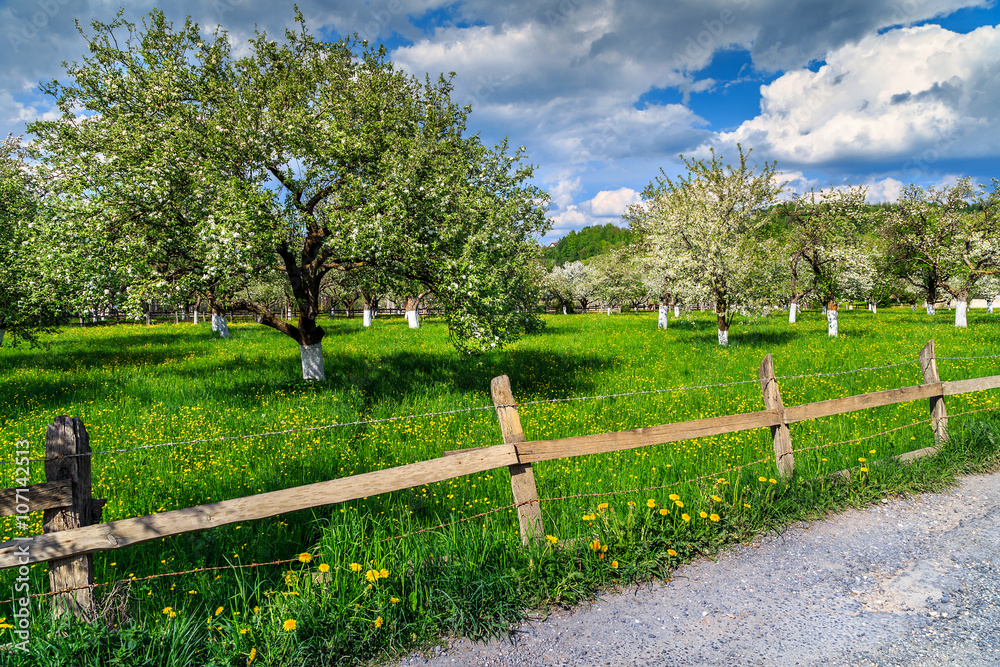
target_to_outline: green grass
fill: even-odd
[[[897,493],[939,488],[959,473],[995,465],[995,412],[951,419],[952,443],[940,456],[908,466],[874,466],[848,484],[834,483],[827,473],[933,444],[926,424],[856,443],[798,453],[794,479],[779,482],[772,462],[731,470],[773,455],[767,429],[610,454],[535,464],[546,532],[559,542],[521,549],[508,474],[500,470],[346,504],[185,535],[94,556],[97,582],[223,565],[289,559],[304,551],[315,555],[310,563],[201,573],[134,582],[127,592],[97,589],[106,605],[121,607],[101,630],[49,621],[46,603],[36,604],[30,655],[13,654],[19,665],[244,665],[254,649],[254,664],[315,665],[377,658],[429,643],[442,632],[479,637],[501,634],[530,607],[576,603],[603,587],[663,576],[679,563],[767,529]],[[326,382],[316,387],[302,383],[295,343],[259,325],[235,324],[228,342],[212,337],[208,325],[170,324],[67,328],[38,350],[0,348],[1,458],[11,459],[15,441],[28,439],[35,457],[43,455],[45,425],[61,413],[83,418],[95,451],[287,430],[491,405],[490,378],[507,373],[517,401],[606,395],[754,380],[763,355],[772,353],[778,377],[874,367],[914,360],[928,339],[935,338],[938,357],[1000,355],[1000,319],[973,310],[968,330],[954,329],[947,310],[933,317],[907,311],[842,311],[840,338],[828,339],[822,315],[809,311],[793,326],[782,316],[736,321],[727,350],[715,345],[714,315],[700,314],[671,321],[669,332],[655,330],[656,314],[548,316],[546,330],[493,355],[466,359],[451,349],[444,324],[430,320],[414,332],[401,320],[380,319],[367,331],[358,319],[325,322]],[[108,499],[104,520],[137,516],[436,458],[447,450],[501,443],[493,411],[478,411],[245,439],[183,444],[93,457],[94,495]],[[758,383],[524,406],[518,410],[527,439],[559,438],[763,409]],[[792,425],[795,449],[854,439],[928,418],[927,402],[921,401]],[[778,380],[787,405],[921,383],[919,367],[913,364],[835,376]],[[1000,374],[1000,360],[939,360],[942,380]],[[950,414],[1000,406],[1000,391],[948,397]],[[32,592],[46,591],[45,566],[32,567]],[[0,600],[13,588],[13,572],[0,572]],[[0,537],[19,535],[11,518],[0,519]],[[5,463],[0,486],[11,486],[14,468]],[[368,582],[365,573],[384,569],[390,574]],[[34,464],[33,482],[43,481],[41,463]],[[708,482],[684,482],[709,474]]]

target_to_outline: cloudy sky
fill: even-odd
[[[985,183],[1000,175],[1000,14],[996,0],[659,0],[538,0],[507,2],[488,0],[395,0],[343,1],[297,0],[312,30],[332,40],[352,33],[389,47],[393,60],[414,74],[456,72],[456,100],[473,105],[470,127],[492,143],[508,136],[512,146],[525,145],[537,170],[537,184],[552,194],[550,241],[585,225],[620,221],[620,215],[662,167],[671,176],[683,170],[678,155],[703,157],[712,146],[725,157],[735,156],[735,143],[754,148],[754,158],[775,160],[796,189],[865,183],[873,200],[891,200],[905,183],[935,185],[965,174]],[[26,122],[52,113],[52,101],[38,94],[38,83],[63,75],[62,61],[80,60],[86,46],[73,23],[113,17],[120,4],[103,0],[0,0],[0,133],[24,134]],[[208,32],[221,24],[240,45],[258,28],[278,35],[293,18],[292,2],[248,0],[173,0],[158,5],[177,23],[189,14]],[[157,3],[122,1],[127,18],[138,20]]]

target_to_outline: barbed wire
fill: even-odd
[[[184,445],[232,441],[265,437],[270,437],[356,426],[363,426],[403,420],[426,418],[489,410],[504,407],[517,407],[591,400],[596,400],[727,387],[759,383],[758,378],[748,380],[690,386],[685,386],[603,395],[557,398],[464,408],[436,412],[332,424],[251,434],[224,436],[178,441],[172,441],[126,448],[93,451],[88,453],[74,454],[61,457],[47,457],[28,459],[31,463],[40,463],[56,459],[102,456]],[[870,367],[842,371],[791,376],[779,376],[775,379],[795,379],[813,377],[841,375],[872,370],[891,368],[915,363],[916,359],[904,362],[884,366]],[[0,463],[14,465],[16,461],[6,460]]]
[[[886,369],[910,365],[919,362],[919,358],[906,361],[882,366],[866,367],[843,371],[818,373],[798,375],[782,376],[776,376],[775,380],[786,380],[806,378],[830,376],[836,376],[860,372]]]
[[[737,466],[731,467],[723,471],[710,474],[694,478],[683,480],[660,486],[623,490],[582,494],[575,494],[557,497],[550,497],[539,499],[539,502],[543,501],[547,502],[580,498],[601,497],[641,492],[662,490],[686,484],[694,483],[708,479],[718,479],[720,476],[747,468],[762,463],[773,461],[773,457],[769,456],[764,458]]]
[[[1000,358],[1000,355],[992,355],[988,356],[978,356],[956,357],[936,357],[937,360],[975,360],[992,359],[996,359]]]

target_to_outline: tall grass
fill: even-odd
[[[4,400],[0,445],[8,459],[16,441],[29,439],[34,457],[43,455],[45,426],[59,413],[82,417],[96,452],[180,442],[169,446],[93,456],[94,495],[108,499],[104,520],[136,516],[320,481],[437,457],[447,450],[501,443],[496,417],[489,409],[307,431],[299,429],[488,406],[490,378],[507,373],[517,401],[522,424],[528,439],[560,438],[763,409],[756,371],[764,354],[773,353],[778,378],[877,367],[843,375],[778,379],[786,406],[921,383],[919,366],[913,362],[926,341],[934,337],[939,358],[1000,355],[999,320],[974,311],[967,330],[954,329],[946,312],[934,317],[902,311],[842,311],[840,338],[828,339],[823,316],[808,312],[793,326],[780,316],[736,322],[728,349],[716,346],[714,318],[698,314],[672,321],[668,332],[655,330],[656,314],[549,316],[547,330],[490,356],[462,358],[450,347],[444,324],[430,320],[414,332],[401,320],[379,319],[366,331],[357,318],[325,321],[327,382],[317,386],[301,383],[297,348],[285,338],[258,325],[233,325],[231,341],[213,338],[207,325],[127,325],[65,329],[40,350],[0,349],[0,395]],[[98,588],[106,603],[129,602],[107,630],[54,624],[38,602],[30,656],[0,653],[18,664],[248,664],[331,664],[404,650],[446,632],[480,637],[500,633],[530,605],[572,604],[603,586],[665,574],[677,563],[768,527],[896,492],[943,484],[957,471],[984,462],[995,445],[987,412],[950,421],[953,434],[971,424],[976,437],[956,437],[944,456],[909,467],[874,466],[847,485],[834,484],[823,475],[933,444],[927,423],[860,442],[797,453],[794,480],[780,482],[772,463],[746,464],[773,456],[767,429],[615,453],[546,462],[534,465],[549,541],[522,550],[505,469],[359,501],[186,535],[95,555],[96,580],[104,582],[200,568],[307,557],[291,565],[205,572],[134,582],[120,600]],[[926,400],[795,424],[791,436],[796,450],[854,439],[928,418]],[[942,380],[1000,374],[1000,359],[939,360]],[[1000,391],[948,397],[951,414],[1000,406]],[[46,591],[44,565],[32,568],[32,591]],[[571,401],[542,401],[685,388],[677,391]],[[0,600],[12,589],[12,572],[0,573]],[[0,520],[4,540],[20,533],[10,518]],[[297,432],[241,439],[212,439],[277,431]],[[42,464],[34,464],[34,482],[42,481]]]

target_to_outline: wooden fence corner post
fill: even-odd
[[[781,476],[786,477],[790,476],[794,470],[794,460],[790,435],[790,430],[785,418],[785,407],[782,400],[775,375],[772,355],[767,353],[759,368],[758,375],[760,380],[765,408],[769,410],[777,410],[780,423],[771,427],[776,465]]]
[[[65,507],[44,510],[42,532],[47,533],[91,525],[95,514],[99,515],[100,510],[93,501],[91,483],[91,464],[89,436],[81,420],[59,415],[47,429],[46,439],[45,470],[47,482],[67,480],[72,483],[72,504]],[[48,571],[51,592],[84,586],[73,591],[53,596],[53,615],[57,617],[68,612],[88,622],[94,622],[95,610],[93,591],[94,577],[92,554],[50,561]]]
[[[948,441],[947,424],[947,414],[943,395],[930,397],[929,401],[932,424],[932,429],[936,442],[941,443]],[[933,338],[921,351],[918,357],[923,378],[924,384],[936,384],[941,382],[936,364],[935,347]]]
[[[532,468],[530,463],[509,465],[513,495],[517,508],[520,533],[523,544],[527,545],[532,539],[540,541],[545,537],[537,490]],[[504,443],[516,446],[526,441],[513,397],[509,379],[505,374],[494,378],[491,383],[491,395],[497,412]]]

